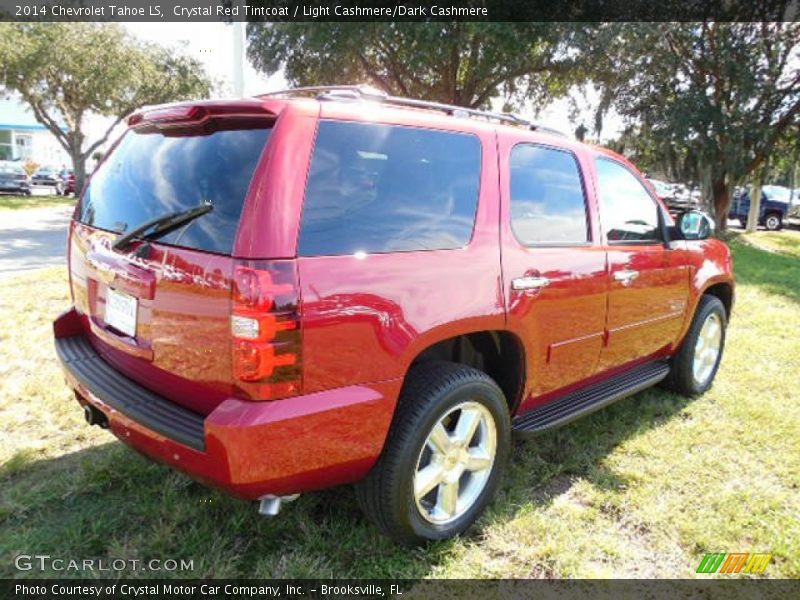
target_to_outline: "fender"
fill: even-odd
[[[686,242],[686,253],[690,279],[689,286],[689,296],[683,325],[675,347],[676,349],[683,340],[690,326],[700,299],[712,286],[722,283],[731,287],[731,310],[733,305],[734,282],[731,251],[725,243],[717,239],[706,239],[708,240]]]

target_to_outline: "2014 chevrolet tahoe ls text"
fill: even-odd
[[[73,306],[54,322],[56,349],[70,384],[90,423],[100,424],[140,452],[243,499],[259,500],[268,514],[294,494],[353,482],[365,513],[384,533],[411,544],[454,536],[473,524],[499,487],[510,453],[512,433],[530,435],[556,427],[658,382],[689,396],[710,388],[721,359],[734,296],[729,248],[709,235],[713,224],[703,213],[687,212],[675,222],[641,175],[625,158],[498,115],[380,95],[357,88],[322,88],[242,100],[190,102],[147,109],[128,118],[129,127],[87,184],[70,225],[68,255]]]

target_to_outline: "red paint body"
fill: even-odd
[[[253,177],[230,257],[153,242],[148,258],[134,257],[139,241],[121,253],[109,247],[117,235],[72,221],[68,253],[74,307],[55,322],[56,337],[84,334],[104,360],[136,383],[205,417],[205,452],[196,451],[145,428],[107,405],[68,375],[80,402],[94,404],[108,415],[111,429],[119,438],[145,454],[243,498],[305,491],[356,481],[367,473],[382,450],[405,374],[416,357],[435,343],[472,332],[501,331],[513,333],[524,351],[525,367],[520,398],[512,400],[518,414],[547,402],[572,389],[648,359],[671,355],[687,330],[699,297],[711,284],[733,284],[729,249],[717,240],[609,247],[598,211],[594,158],[601,154],[629,164],[617,155],[549,135],[421,110],[400,109],[369,103],[275,99],[198,104],[211,110],[258,111],[275,115],[274,127]],[[471,242],[461,249],[379,254],[297,258],[297,241],[309,164],[319,119],[375,122],[471,133],[479,138],[482,150],[479,201]],[[296,267],[302,338],[302,393],[277,400],[260,400],[257,388],[235,381],[231,364],[231,282],[236,261],[292,259]],[[542,144],[572,151],[580,165],[589,213],[590,244],[567,247],[525,247],[516,240],[509,224],[509,152],[520,141]],[[103,316],[108,285],[139,299],[137,338],[119,336],[105,326]],[[537,292],[513,291],[510,283],[515,277],[546,275],[553,283]],[[613,280],[614,271],[633,267],[642,274],[630,287]]]

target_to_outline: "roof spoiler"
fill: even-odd
[[[258,117],[273,118],[277,115],[259,103],[251,101],[211,102],[204,102],[181,104],[171,104],[147,106],[129,115],[126,120],[128,126],[132,127],[144,124],[154,125],[158,128],[166,128],[192,124],[199,124],[215,118],[233,118],[242,117],[249,118]]]

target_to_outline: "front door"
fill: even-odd
[[[502,204],[503,208],[501,224],[503,273],[509,329],[518,335],[525,347],[528,388],[522,411],[547,400],[541,395],[579,382],[595,373],[604,337],[607,280],[605,251],[599,241],[599,229],[592,215],[585,190],[580,158],[569,151],[519,139],[504,138],[500,140]]]
[[[676,340],[683,324],[689,293],[689,275],[681,250],[669,248],[664,242],[659,213],[661,209],[637,175],[625,165],[610,158],[600,158],[595,161],[599,215],[607,243],[609,272],[608,295],[607,338],[600,360],[601,371],[654,355],[664,350]]]

